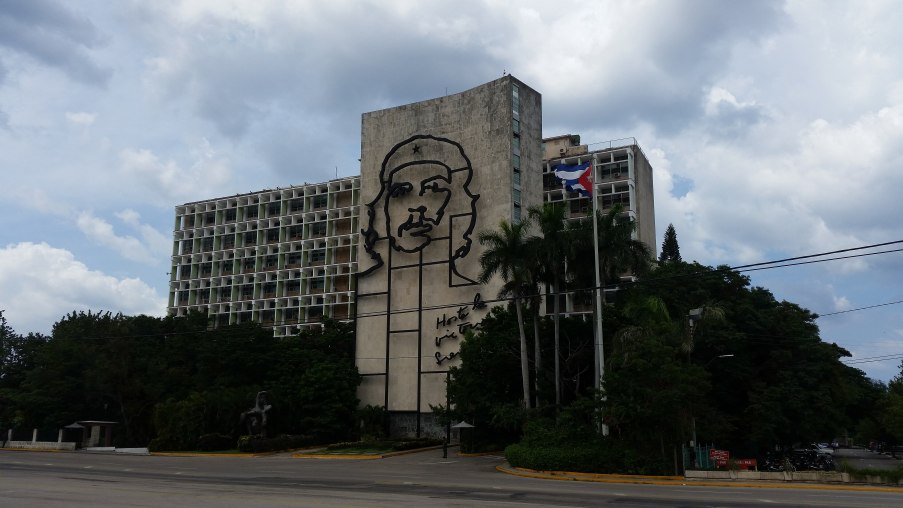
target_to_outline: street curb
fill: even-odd
[[[368,460],[382,459],[397,456],[411,454],[426,451],[441,449],[442,445],[437,446],[390,452],[383,454],[368,455],[358,454],[316,454],[296,453],[290,456],[294,458],[333,459]]]
[[[255,457],[260,456],[259,454],[241,453],[219,453],[221,454],[207,453],[181,452],[149,452],[149,456],[188,457]]]
[[[682,477],[652,476],[580,473],[575,473],[556,471],[542,471],[500,465],[495,468],[500,472],[516,476],[563,481],[576,481],[605,483],[667,485],[692,487],[696,486],[717,487],[769,488],[792,489],[860,491],[894,493],[903,493],[903,489],[887,487],[854,486],[842,485],[812,484],[762,483],[716,482],[707,481],[687,480]]]
[[[72,450],[46,449],[28,448],[7,448],[3,447],[5,448],[0,448],[0,451],[26,452],[61,453],[69,453],[74,451]]]

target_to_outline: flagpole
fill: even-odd
[[[592,168],[591,197],[593,203],[593,218],[592,216],[595,274],[595,312],[596,330],[595,347],[597,355],[597,365],[595,383],[595,387],[598,392],[601,388],[604,375],[604,345],[602,323],[602,284],[600,271],[598,225],[598,218],[597,173],[597,159],[594,153],[591,164]],[[608,426],[602,420],[600,414],[600,429],[603,436],[608,436]],[[602,396],[603,402],[606,397]]]

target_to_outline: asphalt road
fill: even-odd
[[[537,507],[541,506],[584,507],[610,505],[634,508],[775,507],[875,507],[903,506],[903,491],[897,492],[802,489],[613,484],[556,481],[511,476],[494,470],[504,460],[497,456],[442,459],[440,450],[376,460],[300,459],[283,456],[259,457],[194,457],[128,456],[105,454],[0,451],[0,506],[37,508],[117,506],[138,507],[219,507],[278,506],[309,507]]]

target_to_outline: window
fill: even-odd
[[[521,191],[517,189],[513,189],[513,198],[514,202],[516,205],[520,205],[521,201]]]
[[[518,224],[521,220],[521,207],[519,204],[515,204],[513,210],[513,222]]]
[[[519,113],[519,88],[517,84],[512,84],[512,109],[514,113]]]
[[[512,131],[515,137],[519,137],[520,133],[520,121],[517,119],[512,119]]]
[[[327,228],[327,224],[324,222],[317,222],[312,225],[312,235],[325,235]]]
[[[325,288],[325,277],[317,277],[316,278],[312,278],[309,285],[311,290],[321,290]]]
[[[303,200],[301,199],[293,199],[290,203],[290,211],[293,212],[298,212],[303,210]]]
[[[570,212],[573,214],[584,214],[588,213],[590,202],[589,198],[582,198],[570,201]]]
[[[301,263],[301,261],[302,257],[300,252],[295,252],[290,254],[289,255],[287,261],[288,266],[289,265],[296,265]]]
[[[237,210],[233,208],[231,209],[226,210],[225,215],[225,221],[228,222],[233,222],[236,220]]]
[[[512,138],[512,149],[514,154],[519,155],[520,153],[520,139],[519,137],[516,137]]]
[[[516,186],[520,186],[521,182],[521,178],[520,171],[516,169],[515,169],[513,173],[513,184]]]
[[[519,169],[520,167],[520,158],[519,154],[514,154],[512,158],[514,168]]]
[[[326,260],[326,253],[325,249],[317,249],[310,252],[310,263],[320,263]]]
[[[313,197],[312,208],[322,208],[327,206],[328,200],[328,195],[317,195]]]
[[[268,217],[271,217],[278,216],[280,212],[280,205],[277,201],[276,203],[270,203],[267,208],[267,213]]]
[[[253,219],[258,217],[258,209],[256,205],[251,205],[245,208],[245,217],[248,219]]]

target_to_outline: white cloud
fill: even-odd
[[[124,149],[119,153],[120,170],[128,177],[136,179],[169,205],[179,202],[193,201],[202,197],[214,196],[223,191],[223,187],[231,178],[231,171],[228,161],[218,155],[207,140],[203,139],[191,152],[194,161],[190,167],[184,168],[172,159],[164,161],[149,149]]]
[[[150,225],[141,222],[141,218],[139,213],[131,209],[127,209],[115,214],[122,222],[131,227],[139,233],[143,242],[147,247],[148,251],[154,255],[158,259],[164,259],[171,254],[171,236],[162,233]]]
[[[846,297],[842,296],[833,296],[833,310],[836,312],[848,310],[851,308],[850,302]]]
[[[9,245],[0,250],[0,306],[13,329],[20,333],[36,332],[49,333],[52,325],[66,314],[75,310],[85,310],[121,312],[128,315],[143,314],[158,316],[165,314],[166,298],[158,296],[155,290],[137,278],[118,278],[90,269],[75,258],[69,251],[52,247],[45,243],[23,243]]]
[[[100,244],[110,248],[122,256],[131,260],[149,264],[156,264],[161,261],[161,257],[157,256],[143,243],[138,239],[132,236],[121,236],[116,234],[112,225],[100,218],[96,217],[89,212],[84,211],[79,214],[76,220],[76,225],[86,236]],[[158,244],[153,247],[160,248]],[[158,240],[151,235],[153,240]]]
[[[65,117],[72,123],[81,126],[87,127],[93,124],[97,117],[97,113],[77,112],[66,112]]]

